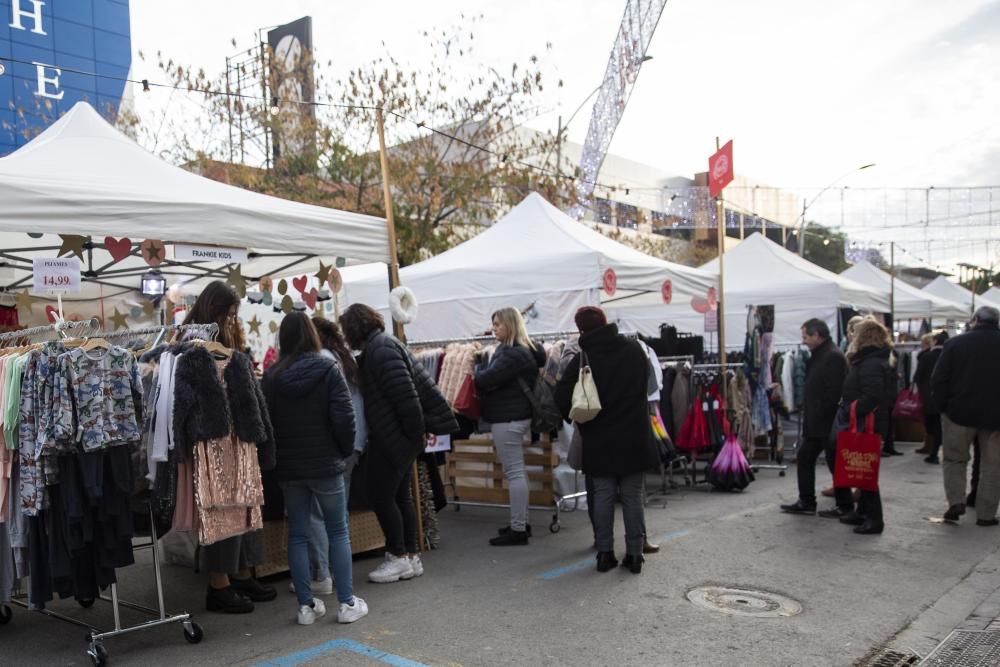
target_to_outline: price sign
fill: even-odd
[[[81,288],[81,267],[79,259],[74,257],[53,259],[35,257],[33,261],[33,292],[38,293],[79,293]]]
[[[438,435],[428,434],[425,438],[425,452],[430,453],[451,451],[451,435]]]
[[[714,333],[718,332],[718,321],[719,311],[713,309],[704,313],[704,329],[705,333]]]

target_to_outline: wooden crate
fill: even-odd
[[[452,441],[452,450],[447,457],[447,474],[455,498],[459,501],[483,502],[505,506],[509,504],[509,495],[504,474],[491,438]],[[525,445],[525,464],[529,487],[529,505],[552,507],[555,501],[553,479],[553,472],[559,462],[558,455],[547,437],[533,445]]]
[[[268,521],[264,523],[264,551],[265,563],[256,567],[257,576],[261,577],[288,571],[287,552],[288,529],[286,520]],[[385,544],[384,536],[373,511],[350,512],[349,522],[352,553],[356,554],[383,548]]]

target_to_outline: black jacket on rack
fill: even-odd
[[[409,351],[405,350],[424,416],[426,432],[437,435],[445,435],[458,432],[460,427],[453,411],[434,380],[426,369]]]
[[[856,413],[859,430],[864,428],[864,420],[868,414],[874,412],[875,431],[884,437],[888,434],[890,417],[895,396],[896,371],[890,365],[890,348],[866,347],[858,351],[850,361],[850,368],[843,385],[842,399],[837,420],[838,428],[848,428],[851,404],[857,400],[857,409]]]
[[[414,371],[414,363],[404,345],[384,332],[376,330],[369,335],[362,353],[358,358],[360,381],[369,433],[368,452],[386,459],[399,471],[405,470],[423,449],[426,426]]]
[[[281,481],[328,478],[344,472],[346,458],[352,454],[355,434],[355,417],[350,394],[343,375],[334,361],[318,354],[305,354],[276,374],[273,368],[264,376],[262,385],[274,431],[276,459],[275,476]]]
[[[580,348],[586,354],[602,406],[600,413],[591,421],[578,425],[582,437],[583,471],[586,475],[598,477],[618,477],[641,472],[658,466],[658,452],[652,441],[650,417],[646,391],[646,375],[649,369],[648,357],[639,344],[620,335],[616,324],[612,323],[580,335]],[[573,390],[578,379],[581,355],[577,355],[568,365],[555,390],[556,402],[565,419],[569,418]]]
[[[540,344],[533,350],[523,346],[502,344],[497,347],[487,368],[475,373],[474,379],[480,394],[482,419],[489,423],[502,423],[530,419],[532,415],[532,406],[518,379],[522,379],[529,388],[533,387],[541,367],[545,365],[545,354]]]
[[[831,433],[848,370],[848,363],[843,353],[828,339],[813,351],[807,364],[803,404],[804,415],[803,420],[803,436],[807,438],[827,438]]]

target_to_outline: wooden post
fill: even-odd
[[[895,244],[894,241],[890,243],[890,335],[892,335],[894,331],[894,322],[895,318],[894,314],[895,298],[895,274],[894,251]]]
[[[380,107],[376,109],[377,130],[378,134],[385,209],[386,213],[387,235],[390,262],[388,266],[390,289],[394,289],[400,285],[398,258],[388,161],[385,142],[384,121],[383,111]],[[422,506],[420,499],[419,474],[418,464],[415,460],[412,467],[412,493],[417,522],[418,540],[418,546],[422,551],[427,549],[424,540]],[[405,333],[403,325],[393,319],[393,330],[395,337],[405,344]]]
[[[724,202],[721,192],[716,202],[717,214],[717,237],[719,264],[719,278],[717,300],[719,347],[719,360],[724,370],[727,358],[726,351],[725,322],[724,258],[725,248],[725,231]],[[722,404],[719,408],[725,412],[727,399],[727,383],[723,380],[721,388]],[[719,138],[716,136],[716,152],[721,148]],[[723,371],[723,378],[726,376]]]

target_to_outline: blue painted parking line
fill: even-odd
[[[308,649],[255,664],[255,667],[290,667],[314,660],[324,655],[341,650],[350,651],[395,667],[428,667],[427,665],[386,652],[352,640],[341,639],[330,641]]]
[[[594,565],[594,558],[591,557],[557,568],[547,571],[537,575],[537,579],[548,580],[555,579],[569,573],[588,568]],[[656,540],[660,543],[667,542],[688,535],[690,531],[684,530],[679,530],[667,534]]]

